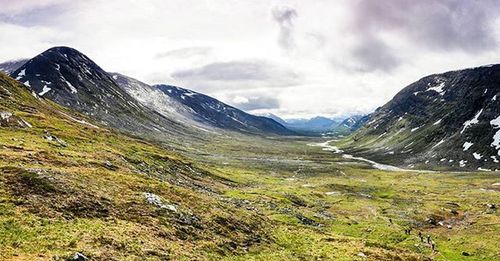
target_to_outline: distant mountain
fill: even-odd
[[[360,120],[364,119],[363,116],[357,115],[346,118],[342,117],[330,118],[319,116],[308,119],[299,118],[293,119],[287,119],[285,120],[273,114],[266,114],[265,116],[273,119],[283,125],[289,129],[293,130],[302,134],[311,135],[320,135],[324,134],[337,135],[347,135],[358,129],[362,124]]]
[[[332,129],[338,125],[343,119],[332,119],[320,116],[309,119],[290,119],[286,120],[288,126],[293,129],[307,131],[321,132],[328,131]]]
[[[449,168],[500,169],[500,64],[436,74],[425,77],[403,89],[393,99],[373,113],[366,124],[342,144],[344,148],[382,161],[395,163],[404,162],[405,167],[412,167],[416,165],[427,166],[439,166]]]
[[[34,95],[49,99],[61,105],[72,108],[97,120],[104,125],[108,125],[117,129],[144,136],[158,137],[158,133],[166,134],[171,133],[190,132],[179,124],[159,114],[143,105],[119,87],[112,77],[86,56],[75,49],[64,47],[54,47],[29,60],[11,73],[11,76],[31,89]]]
[[[10,74],[20,67],[30,59],[17,59],[19,60],[15,60],[4,62],[5,63],[0,63],[0,72],[3,72],[8,75]]]
[[[258,134],[267,134],[290,135],[294,133],[272,119],[268,118],[251,115],[206,95],[182,88],[169,85],[157,85],[151,86],[132,78],[118,74],[112,74],[117,83],[132,96],[150,108],[165,116],[188,124],[195,125],[201,128],[215,128]]]

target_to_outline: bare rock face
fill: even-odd
[[[20,117],[14,115],[10,112],[6,111],[0,111],[0,127],[13,127],[28,128],[32,128],[31,124],[26,121]]]

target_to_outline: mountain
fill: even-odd
[[[235,130],[252,133],[263,133],[285,135],[292,135],[296,134],[274,120],[266,117],[252,115],[244,112],[236,108],[221,102],[209,96],[186,89],[169,85],[156,85],[154,86],[174,99],[189,108],[194,112],[193,117],[196,120],[219,128]]]
[[[273,114],[267,114],[265,116],[273,119],[288,128],[302,134],[315,136],[324,134],[333,135],[348,135],[362,126],[363,120],[366,120],[366,117],[360,115],[356,115],[345,118],[344,117],[330,118],[319,116],[308,119],[299,118],[293,119],[289,119],[285,120]]]
[[[178,87],[169,85],[157,85],[151,86],[132,78],[119,74],[115,73],[111,75],[121,87],[129,94],[151,109],[156,111],[165,116],[179,121],[183,123],[210,130],[215,128],[256,134],[292,135],[294,133],[275,121],[269,118],[251,115],[206,95]]]
[[[274,114],[268,113],[270,114],[259,115],[261,116],[273,119],[274,120],[284,126],[286,126],[288,124],[285,120]]]
[[[320,116],[314,117],[309,119],[299,118],[294,118],[285,120],[273,114],[263,114],[264,117],[270,118],[274,120],[287,128],[296,132],[307,135],[318,135],[322,133],[333,129],[337,125],[342,121],[339,119],[332,119]]]
[[[51,100],[59,104],[76,110],[97,120],[100,124],[145,137],[146,136],[161,139],[167,136],[189,134],[197,135],[195,130],[182,125],[148,108],[131,96],[118,85],[111,76],[86,56],[75,49],[64,47],[54,47],[29,60],[20,67],[11,73],[12,77],[21,82],[32,90],[34,95]]]
[[[151,86],[129,77],[115,73],[107,73],[85,55],[74,49],[66,47],[54,47],[29,60],[4,63],[3,68],[15,78],[33,90],[35,94],[76,110],[99,120],[101,124],[142,136],[148,136],[160,140],[172,140],[174,135],[179,136],[200,137],[221,129],[256,134],[289,135],[295,134],[273,120],[263,117],[253,116],[210,97],[197,93],[198,97],[193,98],[194,92],[177,87],[175,92],[167,91],[168,87]]]
[[[368,117],[366,116],[359,115],[355,115],[347,118],[343,120],[343,121],[332,126],[330,131],[328,131],[328,134],[335,135],[348,135],[352,133],[362,127],[363,124],[367,121]]]
[[[346,149],[381,161],[395,163],[402,161],[405,167],[412,167],[418,164],[422,167],[467,168],[495,169],[500,168],[499,162],[500,158],[500,103],[499,99],[500,83],[500,64],[455,71],[427,76],[404,88],[389,102],[375,111],[364,126],[340,145]]]
[[[6,74],[10,74],[20,67],[29,60],[27,59],[17,59],[19,60],[15,60],[4,62],[5,63],[0,63],[0,72],[4,72]]]

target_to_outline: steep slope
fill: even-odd
[[[194,111],[190,108],[179,102],[175,99],[171,97],[166,93],[157,88],[130,77],[117,73],[110,73],[110,74],[117,84],[130,95],[149,108],[156,111],[166,117],[188,125],[200,127],[210,128],[210,126],[206,126],[194,120],[193,117]]]
[[[223,103],[211,97],[190,90],[168,85],[157,85],[151,86],[132,78],[114,72],[112,76],[120,86],[129,94],[151,109],[156,111],[165,116],[188,125],[212,131],[216,128],[226,130],[238,131],[246,133],[262,134],[288,135],[293,133],[278,123],[271,119],[264,117],[260,117],[248,114],[238,109]]]
[[[472,168],[495,169],[500,168],[499,162],[500,148],[500,103],[499,99],[500,83],[500,64],[449,72],[427,76],[403,89],[389,102],[371,115],[368,123],[341,145],[347,149],[382,160],[395,163],[404,159],[405,165],[411,167],[417,164],[424,166],[437,166],[457,168]]]
[[[47,100],[32,95],[31,90],[7,76],[0,73],[0,223],[0,260],[7,260],[82,260],[72,258],[76,252],[93,260],[119,259],[126,260],[204,259],[209,254],[218,260],[224,251],[239,253],[265,237],[263,228],[268,225],[268,220],[253,212],[238,208],[230,200],[224,200],[221,191],[232,186],[231,182],[218,177],[183,158],[156,145],[109,130],[93,122],[85,116]]]
[[[235,108],[206,95],[189,90],[174,86],[166,85],[156,85],[154,86],[174,99],[178,102],[188,107],[194,112],[193,117],[197,120],[219,128],[226,129],[237,130],[242,132],[287,135],[292,135],[294,133],[270,118],[252,115]]]
[[[0,63],[0,72],[4,72],[6,74],[10,74],[19,68],[30,59],[18,59],[20,60],[15,60],[9,61],[2,63]]]

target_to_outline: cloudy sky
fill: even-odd
[[[368,113],[389,100],[403,87],[428,74],[500,62],[500,2],[493,0],[386,0],[382,1],[362,0],[244,0],[0,0],[0,61],[33,56],[53,46],[63,45],[73,47],[86,54],[107,71],[120,72],[148,83],[168,83],[191,89],[217,97],[223,101],[253,113],[273,113],[286,118],[294,117],[333,116]]]

